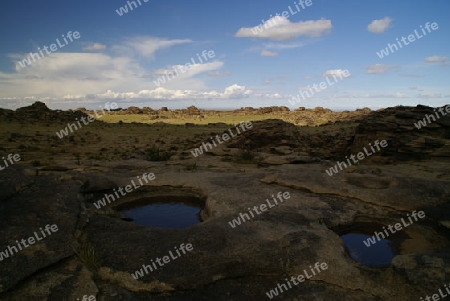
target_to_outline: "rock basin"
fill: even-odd
[[[344,244],[348,254],[353,260],[369,267],[379,268],[388,267],[395,256],[399,255],[400,245],[408,236],[403,232],[385,234],[383,230],[384,225],[377,223],[359,222],[342,228],[337,231]],[[375,235],[374,237],[376,231],[379,235],[380,240]]]
[[[135,223],[144,226],[162,228],[185,228],[201,222],[200,213],[202,209],[200,205],[201,201],[200,199],[193,197],[171,196],[163,196],[159,197],[150,197],[142,198],[132,202],[125,203],[114,208]]]

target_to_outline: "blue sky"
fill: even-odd
[[[374,109],[399,105],[418,105],[439,106],[450,103],[450,45],[449,41],[450,17],[450,0],[419,1],[408,0],[342,0],[278,1],[272,0],[220,1],[214,2],[201,0],[183,1],[134,1],[137,7],[122,0],[113,0],[101,2],[47,0],[38,2],[3,1],[0,7],[0,107],[14,109],[41,100],[53,109],[62,109],[84,107],[93,109],[112,101],[124,108],[130,106],[158,108],[166,106],[172,109],[184,108],[190,105],[210,109],[228,109],[244,107],[285,106],[294,109],[301,106],[309,108],[320,106],[337,110],[367,107]],[[78,39],[69,40],[68,33],[79,33]],[[389,54],[379,57],[383,48]],[[390,50],[387,43],[397,45]],[[30,52],[37,53],[32,60]]]

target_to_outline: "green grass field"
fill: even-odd
[[[269,119],[281,119],[286,120],[287,114],[283,112],[269,114],[253,115],[236,115],[231,112],[218,115],[206,115],[201,119],[195,116],[189,117],[178,117],[169,111],[168,113],[164,114],[160,114],[161,118],[151,120],[150,115],[143,114],[125,115],[115,115],[111,114],[105,115],[98,119],[108,123],[117,123],[121,121],[125,123],[131,123],[133,122],[151,124],[159,122],[165,122],[163,123],[178,125],[188,123],[192,123],[201,125],[205,125],[209,123],[217,123],[222,122],[232,126],[242,121],[257,121]]]

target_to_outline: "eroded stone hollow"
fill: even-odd
[[[203,221],[203,217],[208,216],[204,210],[206,201],[206,197],[197,191],[185,188],[161,187],[152,187],[140,192],[139,195],[125,199],[115,205],[113,209],[126,217],[125,219],[140,225],[144,226],[160,228],[186,228]]]
[[[401,252],[399,252],[401,242],[409,237],[405,233],[401,231],[394,234],[388,232],[388,236],[383,230],[383,225],[378,223],[364,222],[358,222],[351,225],[335,229],[335,231],[340,237],[344,244],[349,256],[355,261],[369,267],[379,268],[389,266],[393,258]],[[374,235],[378,232],[378,236]]]

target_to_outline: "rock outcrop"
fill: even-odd
[[[34,122],[38,121],[47,122],[74,122],[82,117],[88,117],[87,113],[77,110],[69,110],[65,111],[59,110],[52,110],[47,107],[44,103],[38,101],[31,105],[26,107],[19,108],[15,111],[9,110],[4,110],[0,109],[0,119],[2,115],[4,120],[13,120],[27,122],[25,121]]]
[[[416,107],[401,107],[389,108],[371,113],[362,120],[356,130],[355,136],[350,151],[353,153],[360,152],[363,147],[377,140],[386,140],[389,145],[380,152],[375,153],[372,158],[383,157],[391,158],[396,161],[433,158],[450,158],[450,113],[444,116],[438,111],[433,110],[433,108],[420,105]],[[419,124],[419,129],[415,124]],[[423,126],[418,123],[422,122]]]

